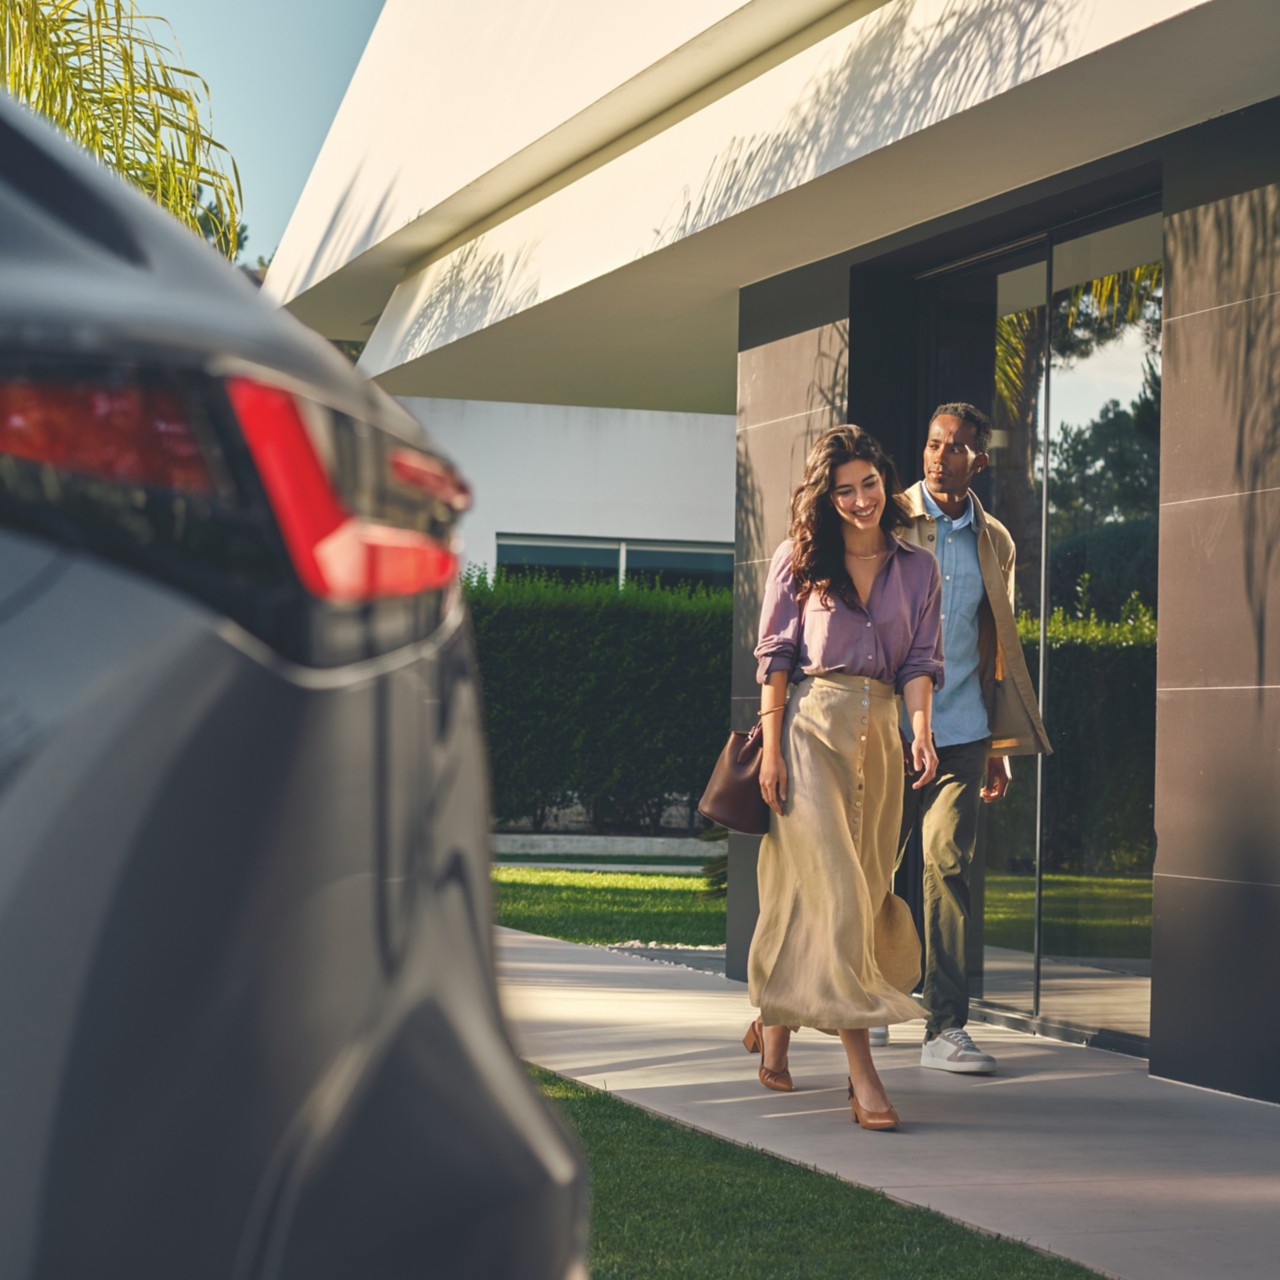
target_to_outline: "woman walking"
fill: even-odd
[[[759,785],[773,815],[758,856],[760,910],[748,961],[750,999],[761,1011],[743,1040],[749,1050],[763,1052],[759,1078],[768,1089],[792,1090],[786,1055],[792,1030],[805,1025],[839,1036],[847,1054],[853,1120],[865,1128],[892,1129],[899,1123],[871,1057],[867,1028],[915,1019],[924,1012],[907,996],[919,975],[919,941],[904,902],[889,893],[902,811],[903,736],[898,732],[903,702],[910,722],[910,758],[917,788],[931,780],[938,763],[931,736],[932,691],[942,678],[939,569],[931,553],[901,543],[893,534],[904,523],[895,468],[873,437],[854,425],[824,431],[809,452],[803,479],[792,495],[789,537],[776,550],[768,573],[756,650],[764,742]]]

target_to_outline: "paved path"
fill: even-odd
[[[1126,1280],[1261,1280],[1280,1275],[1280,1108],[1151,1079],[1144,1061],[983,1025],[973,1027],[977,1040],[999,1057],[1000,1073],[992,1077],[960,1077],[919,1068],[920,1024],[894,1028],[895,1043],[876,1053],[878,1065],[905,1123],[897,1134],[863,1133],[849,1122],[842,1052],[830,1038],[806,1031],[793,1042],[791,1066],[798,1088],[791,1096],[763,1091],[739,1040],[751,1015],[743,985],[713,973],[500,929],[497,948],[503,1001],[520,1053],[530,1061],[695,1127],[810,1165],[984,1229],[1019,1239]]]

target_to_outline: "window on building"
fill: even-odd
[[[579,539],[533,535],[499,534],[497,538],[497,567],[507,573],[537,572],[564,581],[614,579],[620,585],[627,581],[676,587],[732,588],[733,550],[729,544],[617,539]]]

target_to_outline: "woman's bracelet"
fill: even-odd
[[[784,711],[786,704],[784,703],[781,705],[765,710],[758,711],[757,718],[761,719],[765,716],[778,712]]]

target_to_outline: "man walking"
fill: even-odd
[[[925,960],[922,1001],[929,1014],[921,1066],[961,1073],[994,1072],[996,1059],[978,1048],[967,1033],[969,994],[966,953],[971,925],[970,882],[981,802],[1000,800],[1010,784],[1009,754],[1049,753],[1050,748],[1017,635],[1013,610],[1015,546],[1006,528],[984,511],[969,484],[989,463],[991,424],[972,404],[952,403],[940,406],[932,415],[923,454],[924,477],[901,497],[912,523],[899,536],[936,554],[942,575],[942,616],[945,680],[934,699],[933,730],[940,763],[934,780],[919,792],[906,785],[900,861],[913,828],[920,828],[924,862]]]

